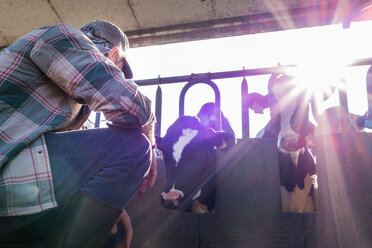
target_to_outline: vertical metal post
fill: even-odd
[[[96,113],[95,124],[95,128],[99,128],[100,126],[100,114],[102,113],[98,112]]]
[[[340,87],[338,89],[340,105],[340,118],[341,132],[350,128],[350,122],[348,117],[349,115],[348,101],[347,94],[346,90],[345,79],[342,79],[342,83]]]
[[[161,123],[162,105],[162,90],[159,83],[156,92],[155,109],[156,124],[155,127],[155,135],[157,136],[161,136]],[[160,82],[160,79],[159,80]]]
[[[242,110],[241,108],[242,118],[242,138],[248,138],[250,137],[249,122],[249,117],[248,98],[248,84],[246,79],[244,76],[241,86],[241,104]]]

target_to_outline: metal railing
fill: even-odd
[[[220,72],[195,74],[180,76],[149,79],[141,80],[137,80],[136,83],[140,86],[158,85],[156,93],[155,110],[157,121],[155,132],[159,136],[161,132],[161,120],[162,98],[162,94],[161,85],[188,82],[183,88],[180,94],[179,101],[179,114],[180,116],[184,114],[184,101],[187,91],[195,84],[203,83],[211,86],[214,91],[215,97],[215,113],[217,117],[217,128],[221,127],[220,110],[220,93],[217,85],[211,80],[218,79],[236,78],[240,77],[243,78],[241,85],[241,95],[242,99],[241,103],[242,125],[242,138],[250,137],[249,128],[249,114],[248,101],[249,85],[246,77],[262,75],[269,75],[275,73],[285,73],[290,68],[296,67],[293,65],[282,65],[282,66],[241,70]],[[340,106],[348,112],[348,101],[345,89],[339,89]],[[372,58],[363,58],[347,66],[353,66],[372,65]],[[344,121],[340,125],[347,125]]]
[[[215,112],[217,119],[216,127],[221,128],[220,101],[220,92],[217,85],[211,80],[218,79],[236,78],[240,77],[243,78],[241,89],[242,99],[242,132],[243,138],[249,137],[249,113],[247,105],[248,101],[248,83],[245,77],[272,74],[285,72],[289,68],[293,68],[293,65],[288,65],[284,66],[250,69],[245,69],[241,70],[220,72],[195,74],[180,76],[160,78],[160,77],[152,79],[136,80],[136,83],[140,86],[158,85],[156,93],[155,110],[157,121],[155,132],[156,135],[160,135],[161,131],[161,120],[162,94],[161,85],[188,82],[183,88],[180,94],[179,103],[179,114],[180,116],[184,114],[184,101],[187,91],[194,85],[202,83],[210,86],[214,90],[215,98]]]
[[[203,73],[180,76],[148,79],[140,80],[136,80],[136,84],[140,86],[145,86],[158,85],[156,92],[155,107],[155,113],[157,121],[155,129],[155,134],[160,136],[161,132],[162,110],[162,92],[161,85],[179,83],[187,83],[182,89],[179,99],[179,114],[180,116],[184,114],[184,102],[186,93],[193,85],[200,84],[207,84],[214,90],[215,98],[215,112],[217,119],[217,128],[221,128],[221,105],[220,92],[216,83],[213,82],[214,79],[242,78],[241,89],[241,97],[242,133],[242,138],[249,138],[250,134],[249,129],[250,123],[248,103],[249,99],[249,85],[246,77],[265,75],[270,75],[276,73],[284,73],[288,71],[288,69],[296,67],[293,65],[280,65],[282,66],[261,68],[237,70],[233,71]],[[338,88],[340,105],[348,114],[348,99],[346,90]],[[348,65],[349,67],[358,66],[372,65],[372,58],[363,58]],[[95,127],[99,127],[100,118],[100,114],[97,113],[95,124]],[[347,120],[341,120],[341,126],[345,127]],[[368,101],[369,110],[372,110],[372,102]],[[372,90],[372,81],[366,83],[371,84],[367,89]],[[372,92],[367,91],[368,95],[372,95]],[[372,113],[368,116],[372,117]]]

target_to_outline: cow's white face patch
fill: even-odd
[[[277,145],[280,150],[282,147],[281,142],[282,138],[298,140],[299,136],[291,127],[291,120],[296,111],[297,107],[297,101],[293,94],[290,94],[293,89],[293,83],[290,79],[290,81],[284,81],[273,84],[272,91],[274,95],[278,102],[277,103],[278,109],[280,113],[280,131],[278,136]],[[277,80],[283,80],[283,78]],[[281,149],[284,151],[286,149]]]
[[[280,141],[281,141],[283,137],[288,138],[290,137],[297,140],[299,136],[292,128],[291,125],[291,120],[296,110],[296,105],[295,101],[291,102],[285,101],[285,98],[284,100],[280,100],[278,103],[280,111],[280,115],[281,119],[280,126],[281,130],[278,136],[278,146],[280,149]]]
[[[192,128],[182,129],[182,134],[179,138],[177,142],[173,145],[173,156],[177,164],[179,160],[180,160],[182,152],[186,145],[190,143],[193,138],[198,134],[198,130],[190,129]]]
[[[300,153],[304,151],[304,148],[302,148],[298,150],[293,152],[287,152],[289,153],[292,160],[292,161],[297,168],[298,164],[298,161]]]

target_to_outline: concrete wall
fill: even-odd
[[[372,165],[372,134],[320,136],[317,141],[317,149],[320,209],[320,213],[285,213],[281,212],[278,160],[275,141],[270,139],[247,139],[242,141],[226,154],[220,152],[218,157],[220,169],[217,174],[217,190],[216,213],[200,215],[163,209],[160,204],[160,197],[165,181],[165,171],[163,162],[158,160],[158,179],[154,188],[140,197],[135,196],[127,208],[132,220],[134,235],[132,247],[144,248],[149,247],[157,248],[178,247],[244,248],[248,247],[261,248],[281,247],[285,248],[294,247],[299,248],[372,247]]]
[[[0,47],[7,46],[26,33],[41,26],[63,22],[79,27],[86,23],[96,20],[107,20],[116,24],[126,32],[133,47],[144,46],[199,39],[203,39],[272,31],[333,23],[339,23],[354,9],[365,4],[368,0],[329,0],[317,1],[283,0],[268,1],[258,0],[160,0],[109,0],[105,1],[95,0],[1,0],[0,9]],[[336,6],[342,1],[342,9]],[[338,15],[334,15],[336,7]]]
[[[236,146],[226,154],[220,153],[218,157],[220,169],[217,175],[216,213],[199,215],[163,209],[160,204],[160,194],[164,186],[165,178],[164,164],[158,160],[158,179],[154,188],[140,197],[136,196],[126,208],[131,217],[134,230],[134,235],[132,247],[211,247],[215,248],[236,247],[303,247],[304,242],[301,235],[302,225],[302,215],[282,214],[281,209],[278,162],[276,145],[274,140],[266,139],[247,139]]]

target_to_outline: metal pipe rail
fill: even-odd
[[[187,82],[192,80],[203,79],[207,79],[211,80],[216,79],[223,79],[241,77],[250,76],[263,75],[268,74],[285,72],[289,68],[294,68],[294,65],[284,65],[286,66],[272,67],[261,68],[251,69],[246,69],[233,71],[201,73],[188,75],[169,77],[160,78],[160,77],[152,79],[136,80],[136,84],[140,86],[146,86],[162,84],[170,84],[174,83]]]
[[[211,80],[216,79],[225,79],[230,78],[243,77],[242,87],[241,91],[242,97],[242,130],[243,138],[249,137],[249,112],[247,107],[248,95],[248,84],[245,78],[247,76],[266,75],[276,73],[284,73],[290,68],[294,68],[294,65],[287,65],[283,66],[271,67],[265,68],[247,69],[232,71],[219,72],[194,74],[181,76],[161,78],[159,77],[154,79],[136,80],[136,83],[140,86],[158,85],[156,93],[155,110],[157,122],[155,129],[155,134],[160,137],[161,127],[161,122],[162,94],[160,85],[185,82],[189,82],[182,89],[179,102],[179,114],[184,115],[184,98],[187,91],[191,86],[197,83],[205,83],[211,86],[214,91],[216,104],[215,106],[215,110],[217,118],[217,127],[220,127],[220,94],[217,85]]]
[[[157,78],[149,79],[135,80],[136,84],[140,86],[146,86],[164,84],[178,83],[183,82],[187,82],[194,79],[206,79],[206,78],[211,80],[216,79],[223,79],[240,77],[261,75],[286,72],[290,68],[295,68],[295,65],[280,65],[282,66],[260,68],[250,69],[237,70],[233,71],[217,72],[202,73],[187,75],[161,78],[160,76]],[[372,58],[363,58],[358,60],[347,65],[348,67],[355,66],[372,65]]]
[[[220,130],[221,128],[221,116],[220,97],[220,93],[217,85],[211,80],[207,80],[203,79],[204,80],[197,80],[189,81],[183,88],[180,94],[179,103],[179,116],[183,116],[184,114],[184,109],[185,97],[186,93],[193,85],[202,83],[205,84],[209,85],[214,91],[215,97],[215,102],[214,111],[216,118],[216,130]],[[160,135],[160,132],[159,134],[156,135]]]
[[[248,83],[245,77],[278,73],[286,73],[289,69],[297,67],[294,65],[281,65],[276,67],[271,67],[239,70],[233,71],[203,73],[179,76],[171,77],[157,78],[140,80],[136,80],[136,83],[140,86],[158,85],[156,96],[155,110],[157,121],[155,132],[155,134],[160,136],[161,128],[161,116],[162,98],[161,85],[174,83],[189,82],[183,88],[180,97],[179,112],[182,116],[184,107],[184,98],[188,89],[197,82],[210,82],[214,85],[213,79],[223,79],[241,77],[243,78],[241,88],[242,104],[241,102],[242,110],[242,138],[246,138],[250,136],[249,129],[249,113],[247,105],[248,99]],[[368,65],[372,65],[372,58],[362,58],[347,65],[347,67]],[[340,104],[348,113],[348,103],[345,89],[339,89]],[[216,106],[215,111],[220,113],[220,104],[218,86],[213,87],[216,97]],[[347,125],[346,121],[341,121],[343,126]],[[220,114],[215,115],[220,117]]]

